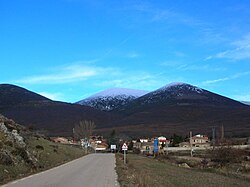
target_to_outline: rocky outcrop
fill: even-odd
[[[20,134],[25,134],[26,129],[20,125],[15,123],[14,121],[4,117],[4,116],[0,115],[0,164],[5,165],[17,164],[21,162],[27,163],[33,167],[36,167],[38,162],[36,158],[33,154],[28,151],[27,146],[25,142],[25,138]]]

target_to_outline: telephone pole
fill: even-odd
[[[212,127],[212,139],[213,149],[214,151],[215,145],[215,127]]]
[[[221,140],[225,139],[224,138],[224,125],[222,123],[221,130]]]
[[[192,131],[190,131],[190,149],[191,149],[190,153],[191,157],[193,157],[193,153],[192,142]]]

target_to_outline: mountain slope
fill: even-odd
[[[206,133],[211,136],[211,127],[216,126],[217,128],[223,124],[226,135],[249,135],[250,131],[250,107],[241,103],[197,87],[183,83],[172,83],[140,97],[138,95],[127,103],[116,105],[114,110],[107,112],[102,111],[86,106],[61,102],[52,101],[33,92],[10,85],[6,86],[6,90],[2,88],[6,85],[0,85],[1,91],[0,96],[0,112],[7,117],[15,120],[20,124],[37,129],[42,129],[47,130],[49,135],[72,135],[72,130],[75,124],[82,120],[93,120],[97,126],[95,132],[101,134],[109,134],[114,129],[121,133],[135,137],[142,136],[172,135],[174,133],[186,135],[191,130],[195,133]],[[4,93],[4,98],[1,93]]]
[[[51,100],[47,98],[37,94],[28,90],[14,85],[6,84],[0,84],[0,105],[1,107],[5,106],[18,105],[27,103],[38,102],[50,102]]]
[[[49,135],[71,135],[73,127],[77,123],[81,120],[93,120],[98,128],[105,124],[109,124],[109,120],[114,120],[115,117],[111,114],[106,113],[87,106],[83,106],[75,104],[71,104],[62,102],[53,101],[46,98],[28,90],[12,85],[0,85],[1,90],[0,95],[0,112],[7,117],[12,119],[21,124],[25,126],[47,131]]]
[[[90,106],[97,109],[105,111],[110,111],[120,107],[127,104],[137,98],[148,93],[147,91],[130,89],[122,88],[112,88],[100,92],[83,100],[77,102],[77,104],[85,105],[86,106]]]
[[[200,106],[242,106],[243,104],[239,102],[225,97],[208,91],[192,85],[184,83],[171,83],[147,94],[122,107],[119,108],[119,110],[124,110],[129,109],[130,112],[132,112],[131,108],[138,110],[142,109],[143,110],[148,107],[157,106],[162,106],[164,105],[169,106],[174,105],[181,106],[195,106],[193,105]]]
[[[149,93],[133,101],[128,104],[117,109],[116,112],[122,115],[124,117],[115,124],[119,130],[128,134],[134,134],[138,132],[143,135],[154,134],[154,135],[161,134],[171,134],[175,133],[186,134],[191,130],[195,133],[210,133],[212,125],[218,127],[223,124],[227,133],[231,135],[250,133],[250,107],[236,101],[188,84],[182,83],[172,83],[157,90]]]

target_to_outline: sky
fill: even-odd
[[[250,101],[250,0],[244,0],[144,0],[26,0],[0,0],[0,83],[15,84],[55,100],[70,102],[75,102],[85,98],[97,92],[110,88],[119,87],[152,91],[172,82],[185,82],[237,100]]]

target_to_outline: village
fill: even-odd
[[[247,148],[250,144],[250,139],[225,139],[223,133],[220,138],[215,138],[215,136],[210,139],[208,135],[202,134],[198,134],[192,135],[192,132],[190,132],[190,137],[183,138],[180,136],[174,134],[173,137],[168,139],[164,136],[153,137],[132,139],[133,140],[125,140],[121,138],[114,142],[110,142],[110,140],[106,139],[102,136],[98,135],[93,135],[88,138],[77,140],[72,139],[74,138],[58,137],[51,137],[52,141],[57,143],[73,145],[80,146],[85,149],[91,150],[95,152],[119,152],[122,150],[121,148],[124,143],[128,146],[128,150],[145,155],[154,155],[155,153],[159,154],[166,155],[171,152],[187,151],[191,150],[191,156],[194,151],[213,149],[217,146],[228,145],[237,148]]]

